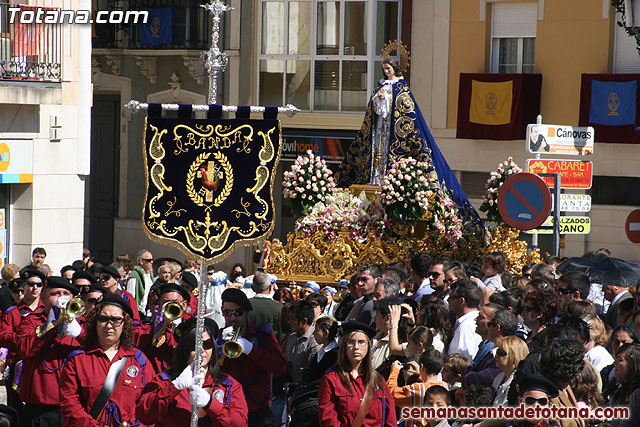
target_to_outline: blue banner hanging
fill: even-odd
[[[591,98],[589,123],[613,126],[632,125],[636,123],[636,99],[638,87],[637,81],[635,80],[625,82],[592,80],[591,89]]]
[[[154,46],[168,44],[172,42],[172,6],[162,8],[141,8],[148,13],[148,18],[146,23],[141,25],[140,34],[140,39],[141,43]]]

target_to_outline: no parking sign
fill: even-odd
[[[504,183],[500,189],[498,197],[498,208],[502,218],[506,224],[517,229],[524,230],[528,230],[536,228],[545,222],[551,211],[551,194],[549,188],[542,178],[535,174],[526,172],[522,172],[509,177]]]

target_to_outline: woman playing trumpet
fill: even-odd
[[[132,311],[130,305],[121,297],[111,293],[103,296],[93,311],[88,314],[85,325],[86,335],[84,351],[79,351],[63,366],[60,384],[60,409],[66,427],[106,426],[137,425],[135,417],[135,402],[141,393],[146,381],[150,381],[155,376],[155,371],[142,352],[133,346]],[[98,399],[109,375],[116,380],[105,400]]]
[[[247,425],[247,406],[242,387],[234,378],[219,371],[216,342],[214,338],[218,333],[218,328],[215,322],[210,319],[205,319],[205,330],[203,335],[202,374],[194,376],[192,370],[192,363],[195,357],[196,319],[192,318],[178,326],[174,335],[179,343],[177,347],[173,364],[170,370],[157,376],[146,386],[138,403],[136,413],[141,422],[159,427],[168,426],[188,426],[193,404],[201,408],[199,418],[208,418],[204,425],[216,426],[243,427]]]

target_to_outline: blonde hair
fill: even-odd
[[[529,277],[523,276],[513,276],[510,282],[510,287],[513,288],[518,288],[524,290],[525,290],[530,281]]]
[[[609,335],[607,332],[605,324],[597,316],[588,315],[583,317],[583,320],[589,324],[590,334],[591,339],[593,340],[595,345],[606,347],[609,340]]]
[[[9,283],[16,275],[19,272],[20,268],[18,265],[14,264],[5,264],[0,271],[0,274],[5,283]]]
[[[510,368],[510,372],[514,372],[516,369],[520,361],[524,360],[529,353],[528,347],[525,341],[516,336],[507,336],[505,337],[501,337],[497,339],[497,348],[503,349],[507,354],[507,364]]]

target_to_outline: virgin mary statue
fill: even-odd
[[[353,184],[368,184],[379,185],[392,164],[402,158],[411,157],[428,164],[428,172],[435,172],[440,186],[436,191],[446,193],[457,205],[464,218],[482,226],[482,223],[476,211],[471,205],[439,149],[409,88],[408,84],[402,77],[398,63],[394,59],[385,58],[382,63],[385,78],[380,81],[369,101],[362,126],[346,153],[343,162],[335,175],[339,187],[347,187]]]

